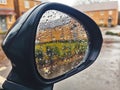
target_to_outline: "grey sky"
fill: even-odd
[[[95,2],[99,2],[112,1],[118,1],[119,7],[119,11],[120,9],[120,0],[40,0],[43,2],[49,2],[47,1],[53,2],[57,2],[66,4],[72,6],[77,4],[86,3],[86,4],[90,2],[88,1]]]

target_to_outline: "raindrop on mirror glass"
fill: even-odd
[[[85,57],[88,46],[88,41],[87,34],[86,34],[84,26],[79,22],[73,18],[59,11],[53,10],[47,10],[42,16],[42,18],[41,18],[37,29],[35,47],[35,60],[38,72],[43,78],[48,79],[52,79],[64,74],[77,67],[83,63],[84,61],[84,57]]]

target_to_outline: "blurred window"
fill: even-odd
[[[110,16],[111,15],[113,14],[113,11],[110,11],[108,12]]]
[[[25,8],[30,8],[30,4],[29,1],[25,0],[24,3]]]
[[[0,27],[3,31],[7,30],[6,17],[7,16],[1,16],[0,19]]]
[[[0,4],[7,4],[7,0],[0,0]]]
[[[99,23],[102,24],[104,24],[104,19],[100,19]]]

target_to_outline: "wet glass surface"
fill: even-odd
[[[54,10],[51,10],[47,11],[43,14],[38,26],[36,35],[35,48],[35,60],[37,67],[38,72],[43,78],[48,79],[52,79],[64,74],[77,67],[82,63],[84,62],[84,60],[83,58],[85,57],[88,45],[88,39],[85,30],[84,26],[78,22],[78,21],[71,17],[61,12]]]

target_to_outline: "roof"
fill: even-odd
[[[75,8],[79,10],[84,12],[88,11],[92,11],[105,10],[118,9],[118,1],[111,1],[109,2],[95,3],[88,4],[80,5],[75,6]]]

